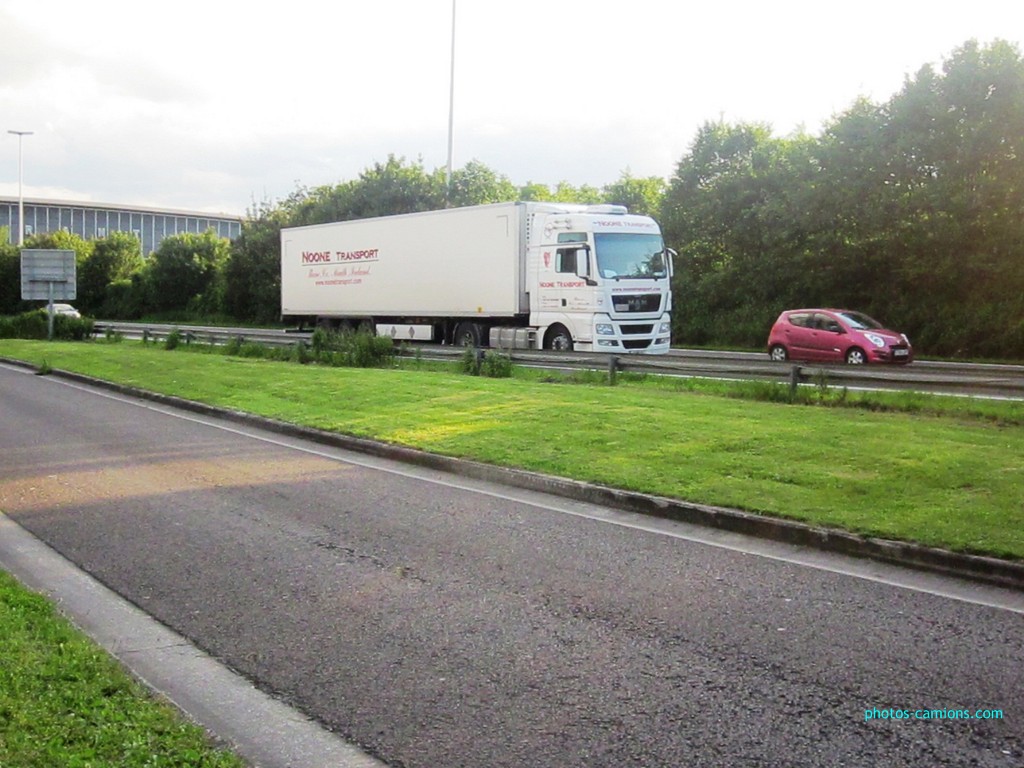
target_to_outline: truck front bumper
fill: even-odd
[[[664,354],[670,349],[671,329],[670,315],[665,314],[656,320],[614,320],[607,316],[596,316],[593,331],[593,351],[634,354]]]

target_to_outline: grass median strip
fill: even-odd
[[[47,344],[39,342],[0,341],[0,354],[161,392],[328,430],[407,445],[431,451],[713,505],[725,506],[873,535],[1004,557],[1024,558],[1024,436],[1019,405],[985,405],[982,417],[932,415],[778,404],[687,391],[686,385],[623,380],[617,387],[547,383],[537,379],[483,379],[454,373],[412,370],[331,368],[170,351],[133,344]]]
[[[202,766],[212,768],[241,768],[243,761],[231,753],[213,746],[202,729],[184,720],[174,707],[154,699],[142,685],[128,675],[116,662],[56,612],[46,599],[21,587],[13,578],[0,570],[0,714],[0,766],[16,768],[63,766]]]

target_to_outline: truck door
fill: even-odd
[[[585,244],[587,240],[586,233],[563,233],[558,236],[558,245],[545,247],[542,252],[542,261],[540,275],[540,310],[547,312],[568,312],[580,309],[581,299],[578,291],[587,284],[577,276],[579,259],[586,258],[585,251],[580,250],[580,244]]]

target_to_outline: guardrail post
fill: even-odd
[[[615,386],[617,382],[617,373],[619,366],[619,361],[618,356],[610,355],[608,361],[608,366],[609,386]]]
[[[789,387],[790,389],[790,400],[795,399],[798,385],[800,380],[800,367],[795,365],[791,367]]]
[[[476,348],[475,351],[474,358],[475,372],[474,370],[475,375],[479,375],[483,365],[485,353],[482,348]]]
[[[185,334],[185,339],[186,345],[190,345],[195,338],[195,334],[188,330]]]
[[[151,335],[149,329],[143,329],[142,340],[144,345],[148,343]]]

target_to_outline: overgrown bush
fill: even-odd
[[[170,332],[164,344],[164,348],[168,350],[174,350],[179,346],[183,338],[182,332],[178,328],[174,328]]]
[[[238,356],[243,345],[245,343],[243,337],[239,336],[235,336],[228,340],[223,346],[223,350],[226,355],[233,356]]]
[[[259,342],[242,342],[234,354],[243,358],[260,359],[268,358],[273,359],[280,359],[280,350],[274,349],[260,343]]]
[[[510,356],[496,351],[484,351],[466,347],[461,359],[461,368],[462,372],[470,375],[494,378],[508,378],[512,376],[512,362]]]
[[[464,350],[460,360],[461,372],[470,375],[479,375],[481,365],[480,360],[477,354],[477,350],[471,347],[466,347]]]
[[[300,341],[288,348],[288,361],[302,364],[308,364],[314,360],[307,345],[304,342]]]
[[[510,356],[502,353],[492,351],[488,351],[483,358],[480,371],[481,375],[492,378],[508,378],[512,376],[512,362]]]
[[[0,318],[0,338],[16,338],[34,340],[46,340],[49,336],[48,313],[46,309],[39,309],[10,317]],[[90,318],[75,318],[57,314],[53,319],[53,339],[58,340],[68,340],[79,341],[93,337],[94,321]]]
[[[318,327],[311,336],[309,350],[297,347],[289,351],[290,357],[302,363],[313,362],[336,366],[369,368],[387,365],[393,360],[396,351],[393,340],[389,337],[375,335],[372,331],[362,329],[355,331],[346,329],[338,332]]]

